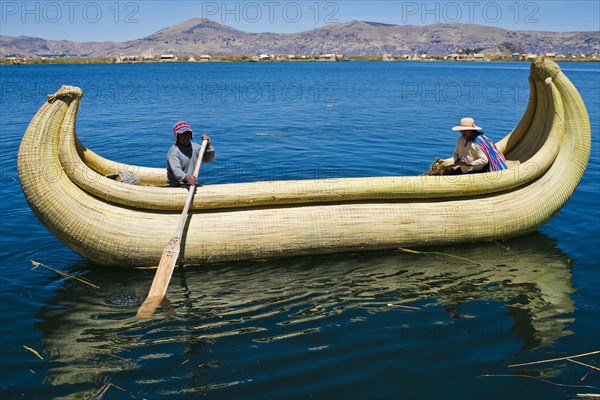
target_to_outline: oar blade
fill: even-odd
[[[165,248],[162,254],[160,262],[147,297],[143,304],[138,308],[137,316],[143,318],[150,317],[156,310],[164,298],[166,294],[173,270],[178,258],[180,250],[180,237],[173,237]]]

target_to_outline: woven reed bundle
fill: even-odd
[[[455,177],[396,177],[260,183],[221,185],[199,188],[191,215],[182,240],[181,262],[187,264],[356,250],[497,239],[532,231],[550,219],[573,193],[586,167],[590,149],[590,126],[585,106],[575,88],[552,61],[539,59],[532,64],[531,83],[532,99],[519,125],[499,145],[516,167],[504,172]],[[136,266],[156,265],[177,223],[187,192],[180,189],[134,186],[111,180],[101,175],[119,171],[107,167],[105,160],[81,146],[75,135],[76,115],[82,93],[79,88],[65,86],[49,99],[33,118],[23,138],[19,154],[19,175],[25,196],[38,217],[61,241],[86,258],[103,265]],[[138,174],[144,183],[164,181],[164,170],[126,168]]]

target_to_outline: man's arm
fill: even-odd
[[[203,134],[202,136],[202,140],[207,140],[208,144],[203,157],[202,161],[208,163],[212,162],[214,160],[215,156],[215,152],[214,148],[211,144],[209,135]]]
[[[213,146],[211,144],[206,150],[203,157],[203,162],[209,163],[213,161],[215,157],[215,151]]]

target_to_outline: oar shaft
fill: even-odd
[[[148,317],[152,315],[162,301],[166,294],[175,264],[178,258],[180,249],[180,241],[188,214],[191,203],[195,193],[196,185],[190,185],[188,196],[180,218],[176,233],[167,245],[164,250],[147,297],[143,304],[138,308],[137,317]],[[194,169],[194,176],[198,177],[203,157],[207,147],[208,141],[204,140]]]
[[[176,233],[176,237],[181,237],[185,224],[191,203],[195,193],[196,185],[190,185],[188,195],[179,222]],[[199,173],[203,158],[208,144],[208,140],[203,140],[202,144],[195,167],[193,174],[195,176],[199,179]]]

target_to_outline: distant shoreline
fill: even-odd
[[[2,48],[0,59],[13,59],[8,63],[94,63],[171,61],[192,59],[199,62],[218,61],[305,61],[319,59],[365,60],[400,59],[461,59],[468,58],[494,61],[529,60],[538,55],[554,56],[556,60],[579,61],[575,57],[600,59],[600,33],[596,31],[559,32],[505,29],[495,26],[470,23],[436,23],[419,26],[407,24],[398,25],[356,20],[333,23],[294,33],[247,32],[210,18],[191,18],[165,27],[151,35],[121,42],[102,41],[84,42],[65,40],[53,40],[27,36],[2,36]]]
[[[439,61],[456,62],[463,62],[467,63],[472,62],[478,63],[485,62],[531,62],[533,59],[516,59],[512,57],[491,57],[483,59],[449,59],[444,56],[433,56],[425,58],[417,58],[405,59],[401,57],[367,56],[347,56],[337,60],[321,59],[317,56],[309,57],[302,59],[280,59],[258,60],[254,59],[250,56],[216,56],[209,61],[203,60],[189,60],[189,57],[172,60],[162,60],[158,59],[146,60],[119,60],[115,58],[91,58],[75,57],[44,59],[40,58],[32,59],[20,59],[16,58],[6,59],[0,59],[0,65],[33,65],[56,64],[114,64],[159,63],[163,64],[176,63],[206,63],[229,62],[247,62],[270,63],[293,62],[337,62],[360,61],[403,62],[435,62]],[[563,58],[552,58],[558,62],[599,62],[600,58],[588,57],[567,57]]]

